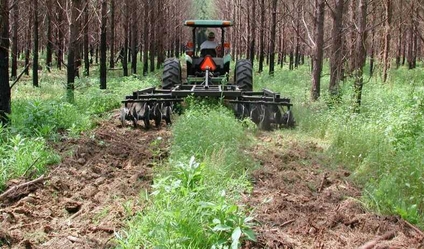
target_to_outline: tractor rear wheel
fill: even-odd
[[[175,58],[169,58],[165,60],[164,64],[164,68],[162,78],[162,89],[169,89],[175,86],[176,85],[181,84],[181,68],[179,60]]]
[[[252,67],[250,60],[242,59],[244,60],[241,60],[237,61],[235,68],[234,83],[241,89],[247,91],[252,91],[253,89]]]

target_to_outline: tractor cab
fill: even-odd
[[[220,84],[225,78],[228,82],[231,57],[230,52],[230,43],[225,40],[225,32],[227,27],[233,26],[233,22],[224,20],[187,20],[184,24],[185,26],[192,27],[192,40],[187,42],[186,47],[187,79],[187,84],[198,84],[204,82],[207,71],[212,84]],[[216,46],[211,46],[212,44],[216,44]]]

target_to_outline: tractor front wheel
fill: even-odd
[[[169,58],[165,60],[164,64],[164,68],[162,78],[162,89],[169,89],[175,86],[176,85],[181,84],[181,68],[179,60],[175,58]]]
[[[253,89],[252,67],[251,61],[244,59],[242,60],[237,61],[235,68],[234,83],[241,89],[247,91],[252,91]]]

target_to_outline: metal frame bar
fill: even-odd
[[[150,102],[154,101],[159,102],[170,102],[168,101],[180,102],[184,100],[182,99],[189,96],[202,97],[217,97],[229,100],[229,103],[243,103],[254,104],[277,105],[291,107],[290,99],[286,98],[281,98],[280,94],[264,88],[263,91],[256,92],[252,91],[242,91],[235,85],[211,85],[207,86],[194,84],[192,85],[178,85],[171,89],[157,89],[154,87],[147,88],[133,92],[133,95],[126,96],[126,99],[121,103],[138,102]]]

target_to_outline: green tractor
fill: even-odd
[[[253,91],[252,65],[250,61],[243,59],[236,62],[233,80],[230,80],[230,64],[231,60],[230,45],[225,39],[225,29],[234,25],[232,21],[218,20],[186,20],[184,25],[192,28],[192,40],[187,43],[185,60],[186,64],[184,74],[179,59],[175,58],[165,59],[161,88],[152,87],[136,91],[132,95],[126,96],[121,114],[122,125],[126,124],[126,120],[132,120],[135,127],[138,120],[142,120],[146,129],[150,127],[150,121],[154,121],[156,126],[160,126],[164,119],[168,125],[172,123],[171,117],[175,104],[184,101],[185,97],[191,96],[200,97],[221,98],[234,112],[236,117],[241,119],[250,118],[260,129],[267,130],[283,127],[294,127],[295,123],[291,110],[292,105],[289,98],[282,98],[280,94],[267,89],[260,91]],[[200,44],[197,40],[196,34],[201,34],[198,29],[204,30],[208,28],[219,28],[221,40],[219,44],[214,42],[215,33],[209,33],[208,40]]]
[[[179,60],[175,58],[170,58],[165,61],[162,82],[162,89],[170,89],[180,84],[207,85],[219,85],[225,82],[229,83],[230,65],[231,60],[230,49],[230,43],[225,40],[225,36],[226,28],[233,26],[233,21],[211,20],[186,20],[184,25],[192,28],[192,40],[187,43],[186,48],[186,63],[187,77],[183,80],[181,76],[181,68]],[[253,91],[252,68],[252,63],[248,60],[243,59],[237,61],[234,74],[234,80],[233,84],[242,90],[249,91]],[[196,43],[197,38],[196,34],[201,34],[198,29],[215,28],[220,29],[221,37],[220,43],[216,43],[216,46],[202,47],[203,44]],[[207,41],[203,43],[210,42],[212,45],[214,41]],[[208,39],[214,37],[209,37],[212,32],[208,35]]]

